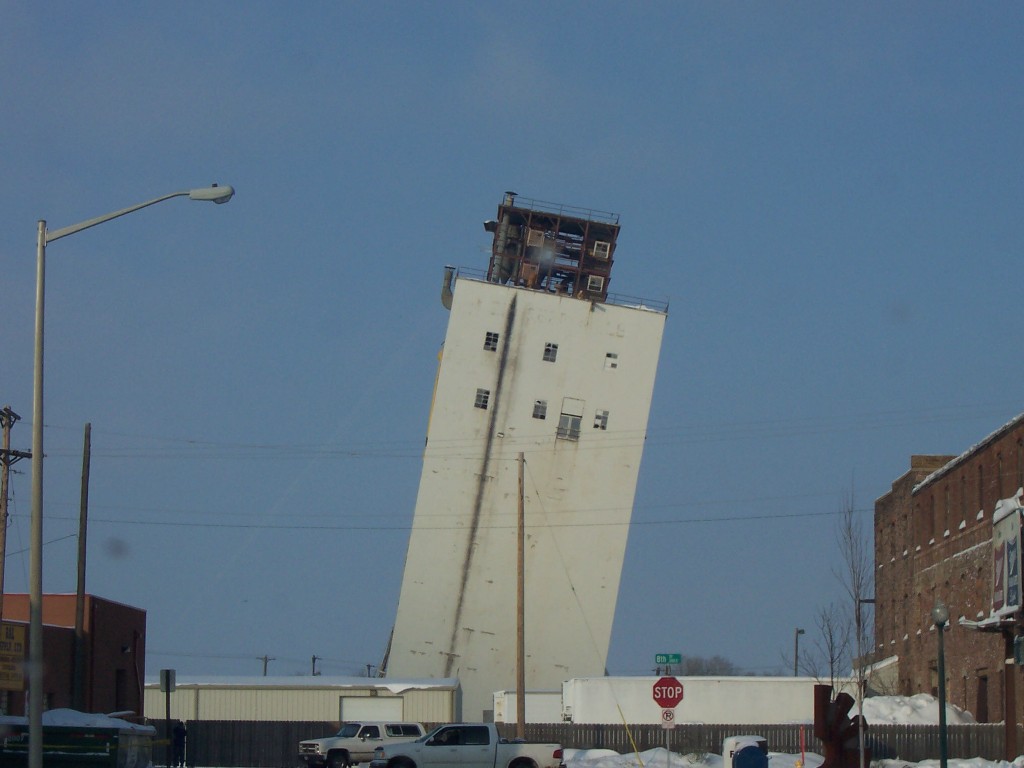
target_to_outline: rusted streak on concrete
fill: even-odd
[[[517,298],[514,294],[507,311],[499,360],[497,379],[490,403],[490,415],[482,460],[478,477],[478,481],[463,561],[461,579],[446,659],[444,677],[452,677],[456,656],[456,643],[465,601],[465,594],[471,568],[475,543],[479,526],[488,467],[495,437],[500,398],[510,353],[512,332],[515,324]]]

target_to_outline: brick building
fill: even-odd
[[[106,713],[128,711],[143,715],[146,614],[144,610],[85,594],[83,631],[84,647],[84,669],[81,711]],[[42,604],[44,676],[44,709],[73,708],[76,594],[45,594]],[[28,640],[29,595],[8,593],[3,596],[3,625],[24,625],[25,648]],[[0,707],[5,714],[22,715],[26,713],[24,689],[0,690]]]
[[[1024,414],[1020,415],[959,456],[912,455],[910,470],[893,482],[891,490],[876,501],[874,519],[875,559],[875,660],[895,660],[897,689],[881,692],[908,695],[923,692],[937,693],[938,641],[930,612],[939,599],[948,607],[950,619],[944,636],[947,701],[971,712],[979,722],[1002,722],[1005,697],[1017,691],[1013,721],[1020,722],[1024,713],[1024,686],[1020,669],[1004,663],[1013,636],[1021,622],[1020,614],[993,616],[993,515],[1000,500],[1015,496],[1024,484]]]

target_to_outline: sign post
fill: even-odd
[[[165,735],[167,740],[165,750],[166,765],[171,767],[171,744],[173,739],[172,728],[170,722],[170,695],[176,688],[176,675],[174,669],[160,669],[160,690],[165,693]]]
[[[674,709],[684,698],[684,688],[682,683],[674,677],[668,676],[663,676],[654,683],[652,690],[652,696],[654,700],[662,709],[662,726],[666,734],[666,768],[670,768],[670,732],[675,726]]]

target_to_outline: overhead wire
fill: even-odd
[[[904,409],[849,414],[845,416],[813,417],[725,422],[687,423],[648,426],[647,430],[630,430],[593,436],[601,438],[578,445],[578,450],[589,450],[618,445],[633,447],[637,445],[673,445],[757,439],[800,437],[809,435],[873,430],[932,423],[944,423],[992,417],[1006,412],[1007,407],[994,405],[972,406],[940,407],[916,410]],[[219,441],[195,438],[178,438],[93,429],[94,434],[163,444],[164,448],[94,448],[94,456],[121,459],[163,459],[169,457],[230,460],[264,458],[279,461],[284,457],[307,458],[374,458],[423,459],[426,454],[476,461],[481,457],[473,451],[479,448],[479,439],[455,438],[450,439],[434,438],[425,448],[421,439],[377,440],[347,445],[332,443],[288,443]],[[548,429],[523,434],[503,436],[502,442],[513,447],[530,444],[532,451],[537,443],[553,446],[555,439]],[[76,456],[75,451],[56,448],[48,451],[48,456]],[[47,430],[62,430],[71,428],[47,425]]]
[[[829,423],[817,418],[780,419],[666,426],[651,430],[604,435],[573,445],[577,452],[618,446],[633,448],[643,442],[661,446],[735,439],[749,440],[788,437],[839,430],[871,429],[974,418],[986,415],[996,406],[954,406],[914,410],[890,410],[847,416]],[[117,459],[222,458],[226,460],[262,458],[281,460],[282,454],[301,451],[305,458],[378,458],[415,459],[428,463],[434,461],[479,461],[479,440],[433,440],[429,446],[412,451],[408,440],[374,441],[346,447],[337,443],[251,443],[188,438],[177,438],[94,430],[94,435],[107,435],[175,446],[172,453],[135,448],[93,449],[93,456]],[[137,516],[91,516],[91,523],[109,525],[133,525],[224,529],[318,531],[380,531],[411,530],[412,522],[397,522],[389,515],[384,523],[360,524],[359,517],[382,519],[381,511],[371,511],[360,514],[333,509],[302,513],[302,518],[343,518],[343,522],[317,523],[264,521],[258,522],[226,521],[222,518],[251,517],[253,513],[194,509],[105,505],[93,502],[93,509],[130,509],[133,513],[174,514],[178,519],[145,520]],[[833,511],[784,511],[744,514],[679,516],[645,519],[642,515],[653,510],[677,510],[688,507],[707,509],[715,506],[773,502],[784,503],[800,499],[833,497],[831,490],[782,496],[662,502],[635,506],[629,523],[591,521],[572,523],[551,522],[553,526],[571,527],[599,525],[642,527],[830,517],[838,513],[838,504]],[[503,449],[495,459],[513,460],[513,452],[528,446],[532,456],[555,447],[556,439],[548,432],[502,437]],[[430,520],[422,515],[419,524],[438,529],[457,528],[456,523],[446,524],[442,517],[458,517],[452,512]],[[49,512],[48,520],[76,520],[77,516]],[[574,514],[617,511],[594,508],[566,510]],[[201,520],[181,520],[182,514],[205,518]],[[51,511],[63,506],[50,500]],[[11,518],[25,517],[15,509]],[[860,513],[869,513],[871,509],[856,509]]]

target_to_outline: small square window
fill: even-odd
[[[486,332],[484,345],[483,346],[484,350],[491,351],[496,351],[498,345],[499,335],[497,332]]]
[[[546,419],[546,414],[547,404],[545,400],[536,400],[534,404],[533,413],[533,418],[542,420]]]
[[[595,413],[594,428],[603,430],[607,429],[608,418],[609,412],[606,410],[597,410]]]
[[[476,395],[474,405],[477,408],[484,409],[486,410],[488,406],[490,392],[487,390],[478,388],[476,391]]]
[[[554,343],[546,343],[543,356],[543,360],[549,362],[555,362],[558,350],[558,345]]]
[[[606,354],[605,367],[606,370],[615,369],[618,367],[618,354],[610,352]]]

